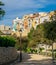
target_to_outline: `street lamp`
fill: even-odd
[[[53,46],[53,42],[52,44],[52,60],[54,60],[54,55]]]
[[[22,53],[21,42],[22,34],[22,30],[21,29],[19,30],[20,36],[20,63],[22,60]]]

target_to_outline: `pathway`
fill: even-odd
[[[23,59],[21,63],[17,62],[10,64],[11,65],[56,65],[56,63],[54,63],[52,62],[52,58],[51,57],[41,56],[43,55],[31,54],[23,53]]]

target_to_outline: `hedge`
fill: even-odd
[[[14,47],[16,42],[14,38],[9,36],[5,36],[1,37],[0,35],[0,47]]]

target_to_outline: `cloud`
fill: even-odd
[[[43,4],[39,3],[38,4],[39,0],[35,0],[38,1],[37,3],[33,0],[2,0],[5,4],[5,9],[9,10],[14,9],[18,9],[31,8],[40,8],[44,7]]]
[[[46,5],[53,3],[55,2],[52,2],[56,0],[2,0],[5,4],[5,8],[4,6],[5,10],[9,11],[18,9],[18,10],[22,9],[21,10],[23,9],[32,8],[38,8],[38,9],[46,7]]]
[[[47,6],[52,5],[52,4],[56,4],[56,0],[0,0],[4,2],[5,5],[4,8],[6,12],[3,22],[6,24],[7,23],[7,24],[10,24],[8,23],[9,22],[11,23],[14,18],[16,18],[16,17],[23,17],[23,15],[25,15],[25,14],[35,13],[35,12],[43,11],[43,9],[46,9],[46,7],[48,8]],[[45,10],[44,11],[45,11]]]

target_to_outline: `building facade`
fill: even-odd
[[[20,29],[21,29],[23,33],[28,34],[33,26],[34,29],[36,29],[37,25],[38,25],[45,22],[46,20],[47,22],[50,21],[50,17],[55,13],[53,12],[49,13],[45,12],[40,12],[38,13],[31,14],[25,15],[24,15],[22,19],[19,19],[17,16],[17,18],[13,20],[13,30],[14,32],[18,31],[18,33]]]

